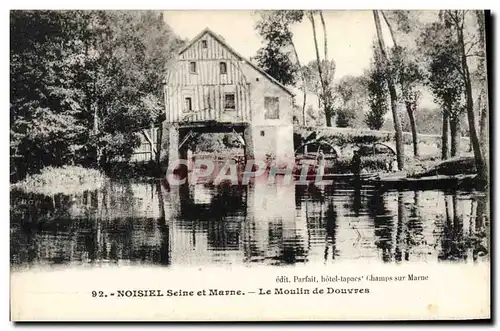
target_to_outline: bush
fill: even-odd
[[[388,163],[391,163],[394,159],[392,155],[378,155],[374,156],[361,156],[361,171],[370,173],[371,172],[388,172]],[[341,157],[333,161],[327,163],[326,166],[325,172],[330,173],[352,173],[351,164],[351,157]]]
[[[94,190],[100,188],[106,178],[103,173],[98,170],[85,168],[76,166],[65,166],[61,167],[46,167],[38,174],[28,176],[21,181],[11,185],[12,188],[19,189],[27,193],[38,193],[48,195],[53,195],[59,193],[63,193],[67,194],[83,192],[87,190]]]
[[[459,158],[455,158],[440,162],[436,161],[438,163],[433,166],[422,172],[412,175],[417,178],[425,176],[444,175],[470,174],[476,173],[475,162],[473,157],[461,157]]]
[[[356,113],[354,109],[352,108],[341,108],[337,110],[336,125],[339,127],[344,128],[349,127],[353,127],[356,117]]]
[[[365,144],[369,143],[393,141],[394,137],[393,132],[387,131],[375,131],[367,129],[334,128],[330,127],[299,127],[295,129],[295,135],[302,137],[307,137],[311,136],[316,137],[321,137],[335,143],[340,147],[347,144]]]

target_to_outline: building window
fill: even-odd
[[[224,106],[225,110],[235,110],[235,94],[233,93],[226,93],[225,96],[225,101]]]
[[[264,103],[265,113],[265,119],[279,119],[279,98],[277,97],[265,97]]]
[[[187,112],[192,111],[192,98],[190,97],[186,97],[185,100],[185,104],[184,111]]]
[[[196,63],[197,62],[190,62],[189,66],[190,68],[190,73],[195,73],[197,72]]]
[[[201,43],[203,49],[206,49],[207,47],[207,41],[206,40],[202,40]]]
[[[260,131],[260,136],[264,137],[265,135],[265,131],[261,130],[263,131]]]
[[[220,74],[227,74],[227,66],[226,62],[220,62]]]

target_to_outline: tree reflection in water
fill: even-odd
[[[368,211],[371,218],[373,219],[374,224],[375,246],[381,250],[382,258],[383,262],[389,262],[392,260],[391,253],[393,246],[392,238],[393,226],[394,221],[390,210],[387,209],[386,202],[384,196],[378,192],[377,192],[368,200]]]
[[[465,230],[465,214],[459,212],[459,205],[460,201],[458,195],[447,195],[445,198],[445,204],[446,208],[445,219],[441,236],[441,245],[438,257],[441,260],[466,260],[469,256],[469,251],[471,251],[473,261],[477,261],[481,257],[487,256],[489,249],[489,240],[488,236],[489,230],[489,220],[487,210],[487,201],[486,196],[478,195],[471,200],[471,212],[469,216],[468,231]]]
[[[337,219],[337,213],[334,205],[332,201],[329,201],[327,209],[325,213],[326,225],[326,229],[325,248],[324,259],[326,263],[329,253],[329,247],[331,252],[331,259],[334,260],[338,253],[336,246]]]
[[[281,265],[303,263],[325,263],[329,261],[360,259],[402,263],[416,261],[456,261],[489,259],[489,214],[488,197],[480,192],[459,192],[447,193],[436,191],[383,192],[367,187],[353,187],[348,185],[283,187],[274,185],[216,186],[206,184],[168,187],[157,181],[137,183],[115,182],[110,181],[100,190],[88,191],[78,195],[59,194],[52,196],[11,192],[11,261],[13,265],[67,264],[142,263],[168,266],[172,264],[206,265],[223,263]]]

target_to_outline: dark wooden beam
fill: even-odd
[[[193,132],[202,133],[219,133],[217,132],[229,133],[234,131],[239,132],[243,132],[248,125],[247,123],[236,123],[228,122],[228,123],[212,121],[202,121],[198,122],[178,122],[177,124],[180,129],[188,130],[192,130]]]

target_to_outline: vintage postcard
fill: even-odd
[[[301,321],[460,320],[490,319],[490,100],[488,91],[490,12],[482,10],[441,10],[288,10],[221,11],[16,10],[10,11],[10,297],[11,321]]]

